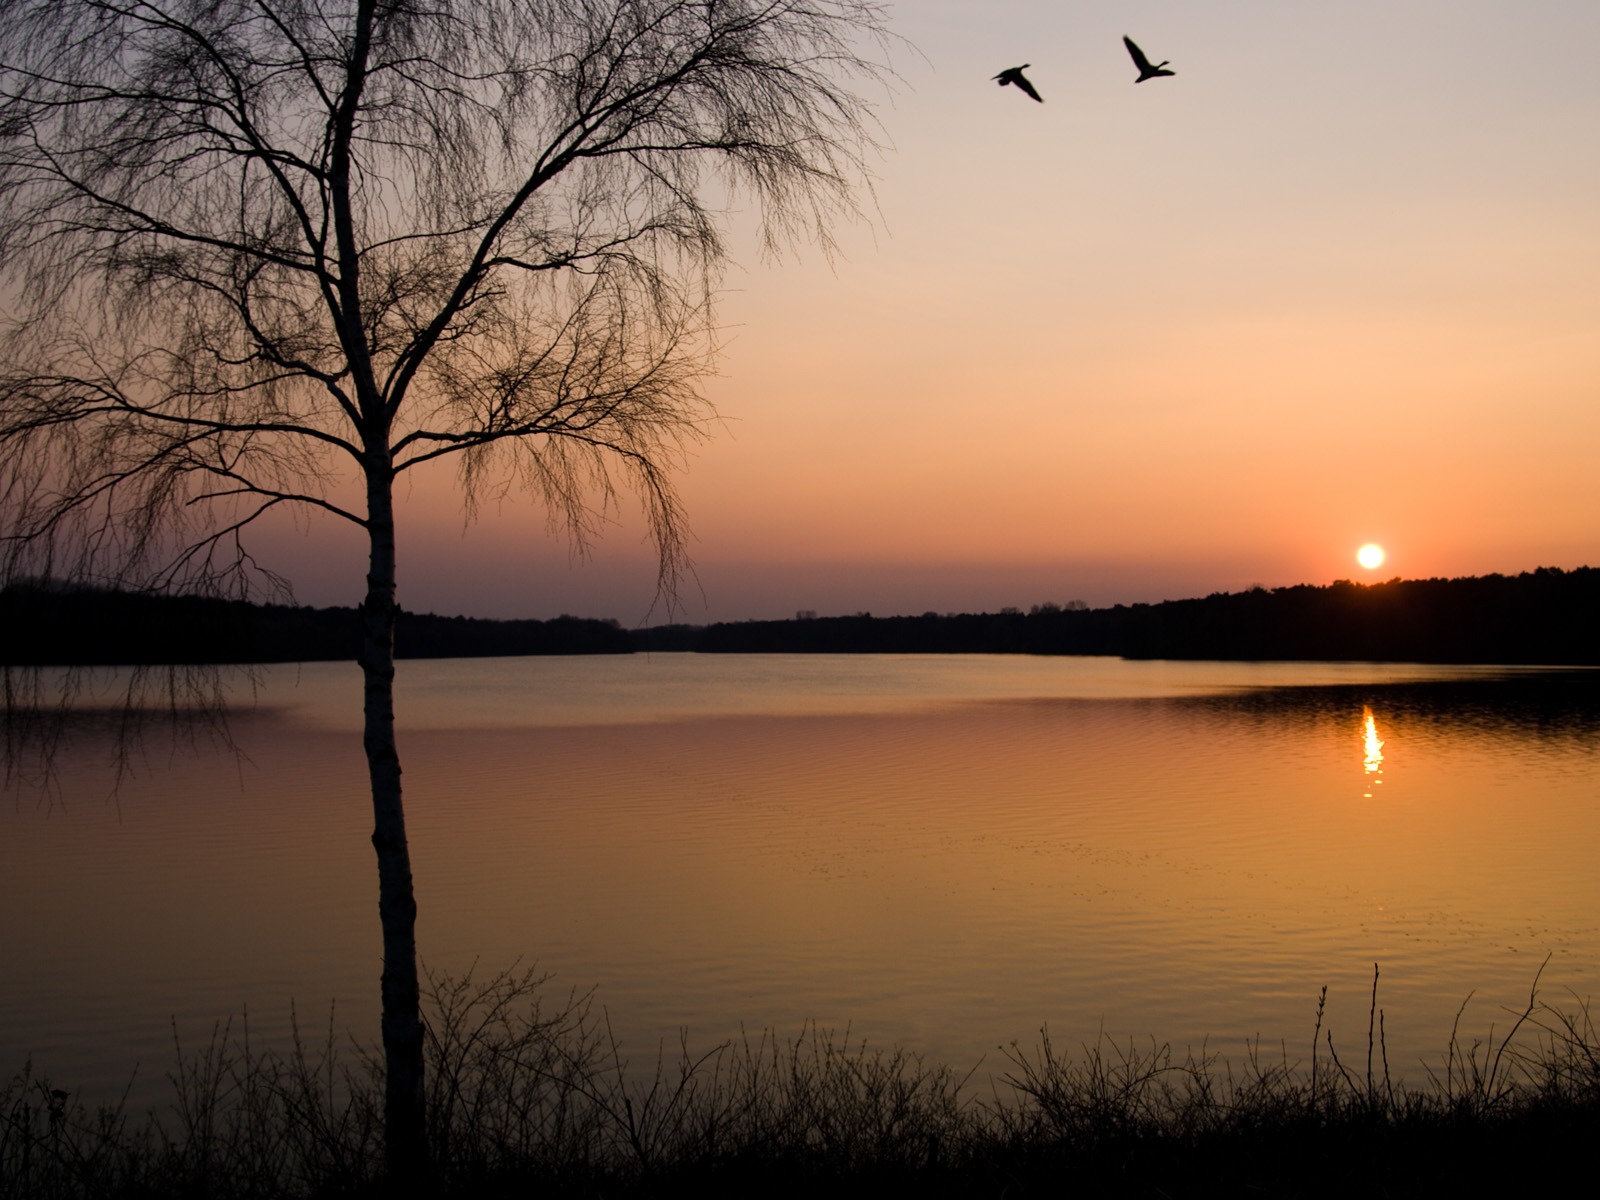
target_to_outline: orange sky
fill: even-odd
[[[922,0],[893,6],[892,26],[922,53],[897,52],[903,88],[879,110],[890,149],[878,166],[875,221],[842,231],[843,255],[831,266],[814,250],[764,265],[739,230],[720,314],[730,337],[709,393],[727,421],[681,476],[700,574],[677,615],[692,621],[836,612],[925,612],[1084,599],[1096,605],[1337,578],[1473,574],[1600,562],[1600,82],[1583,57],[1600,39],[1600,7],[1591,0],[1399,0],[1287,6],[1278,0],[1088,4]],[[511,503],[466,529],[446,471],[417,482],[403,519],[400,599],[408,608],[498,616],[600,615],[635,624],[651,610],[653,571],[631,513],[577,564],[530,503]],[[268,558],[289,570],[303,602],[355,603],[361,584],[355,540],[319,521],[313,539],[271,537]],[[1139,85],[1119,39],[1126,32],[1179,74]],[[989,82],[998,70],[1025,62],[1045,104]],[[1353,553],[1372,540],[1391,555],[1378,572],[1362,572]]]

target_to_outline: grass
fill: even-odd
[[[1537,982],[1503,1034],[1464,1040],[1459,1013],[1442,1058],[1416,1090],[1391,1078],[1375,973],[1364,1056],[1341,1056],[1319,1010],[1308,1062],[1255,1050],[1238,1064],[1152,1042],[1145,1048],[1102,1041],[1064,1056],[1044,1029],[1034,1047],[1011,1046],[996,1077],[984,1083],[901,1050],[877,1050],[814,1026],[787,1040],[766,1031],[698,1052],[683,1044],[638,1066],[627,1060],[587,996],[568,994],[552,1005],[538,973],[518,970],[489,978],[430,979],[430,1136],[436,1177],[390,1182],[381,1177],[381,1070],[369,1051],[342,1049],[332,1027],[280,1054],[251,1046],[248,1030],[219,1026],[202,1047],[175,1045],[169,1109],[134,1115],[124,1105],[89,1111],[26,1066],[0,1090],[0,1196],[17,1198],[451,1196],[873,1195],[910,1188],[927,1195],[1311,1196],[1414,1195],[1534,1186],[1589,1165],[1591,1139],[1600,1129],[1600,1039],[1584,1002],[1562,1009],[1539,999]]]

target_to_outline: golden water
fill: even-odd
[[[399,712],[424,961],[445,972],[539,962],[561,990],[595,988],[624,1044],[644,1057],[685,1027],[696,1045],[767,1025],[792,1033],[807,1019],[963,1067],[1003,1070],[998,1046],[1031,1043],[1044,1022],[1059,1047],[1106,1035],[1209,1047],[1234,1057],[1256,1036],[1305,1058],[1323,985],[1336,1040],[1364,1055],[1373,962],[1379,962],[1391,1065],[1409,1079],[1442,1053],[1455,1013],[1472,992],[1463,1031],[1503,1027],[1546,957],[1545,996],[1588,995],[1600,980],[1600,708],[1570,685],[1556,701],[1478,670],[1347,665],[1126,663],[1105,658],[664,656],[596,659],[504,659],[402,664]],[[66,1086],[113,1093],[140,1063],[134,1095],[158,1097],[176,1027],[189,1042],[247,1011],[253,1039],[282,1040],[293,1002],[303,1025],[348,1028],[365,1037],[375,1028],[379,943],[355,668],[324,664],[271,671],[254,707],[236,707],[231,732],[242,753],[177,751],[153,738],[136,774],[113,793],[100,734],[79,740],[48,795],[14,791],[0,810],[0,1069],[33,1062]]]

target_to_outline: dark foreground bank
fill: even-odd
[[[997,612],[874,617],[870,614],[624,629],[615,621],[564,616],[551,620],[501,621],[401,612],[396,631],[397,655],[406,658],[685,651],[707,653],[1011,653],[1223,660],[1325,660],[1570,665],[1600,665],[1600,570],[1543,568],[1520,575],[1298,586],[1098,609],[1049,603]],[[0,665],[106,665],[353,660],[361,642],[356,609],[259,605],[213,597],[141,595],[40,583],[15,583],[0,592]]]
[[[1317,1024],[1302,1056],[1269,1047],[1242,1064],[1150,1047],[1087,1046],[1067,1055],[1044,1034],[1034,1048],[1012,1048],[965,1077],[898,1051],[874,1051],[812,1028],[790,1042],[765,1035],[700,1053],[686,1048],[643,1063],[625,1063],[584,1001],[543,1008],[537,978],[507,974],[486,984],[436,980],[430,995],[430,1180],[384,1181],[379,1126],[381,1087],[373,1062],[339,1052],[336,1037],[281,1058],[253,1051],[236,1031],[182,1056],[172,1068],[173,1102],[165,1113],[89,1112],[26,1068],[0,1090],[0,1197],[34,1197],[637,1196],[715,1195],[1148,1196],[1410,1196],[1518,1193],[1587,1177],[1600,1121],[1600,1042],[1586,1008],[1549,1007],[1535,997],[1479,1042],[1457,1030],[1420,1087],[1390,1077],[1375,986],[1371,1029],[1347,1046]]]

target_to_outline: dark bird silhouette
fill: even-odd
[[[992,78],[998,82],[999,86],[1014,85],[1033,99],[1042,103],[1042,98],[1028,79],[1022,74],[1023,70],[1032,65],[1025,63],[1020,67],[1008,68]]]
[[[1166,69],[1169,59],[1153,66],[1140,47],[1125,35],[1122,40],[1140,73],[1135,82],[1139,83],[1151,78],[1162,76],[1173,76],[1176,72]]]

